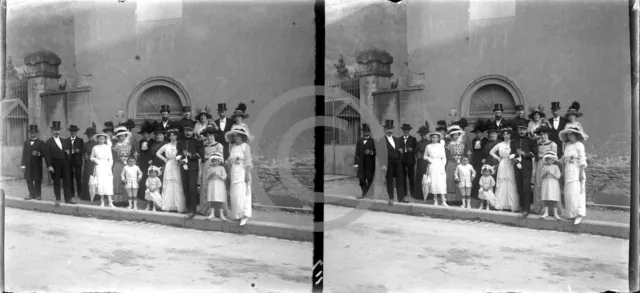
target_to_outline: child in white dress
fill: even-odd
[[[548,215],[549,206],[553,208],[554,218],[561,221],[561,219],[558,214],[558,209],[557,204],[560,200],[561,190],[559,180],[562,174],[559,167],[555,163],[557,159],[556,152],[550,151],[543,156],[544,164],[541,173],[542,182],[541,197],[544,204],[543,213],[540,218],[545,219]]]
[[[482,166],[481,171],[483,176],[481,177],[479,182],[480,188],[478,195],[481,200],[481,204],[479,209],[483,209],[484,206],[486,210],[490,210],[490,205],[495,207],[496,199],[493,189],[494,190],[496,183],[493,177],[494,171],[494,167],[486,164]]]
[[[132,209],[137,209],[137,202],[135,198],[137,194],[138,190],[138,184],[142,177],[142,172],[136,164],[136,159],[134,156],[130,156],[127,161],[128,165],[123,168],[121,175],[121,179],[124,187],[127,192],[129,201],[129,207]]]
[[[471,208],[470,201],[470,197],[472,186],[472,182],[476,175],[476,173],[472,165],[469,164],[469,158],[467,155],[463,155],[461,162],[456,168],[454,175],[455,181],[458,185],[458,187],[462,196],[462,208]]]
[[[217,152],[210,156],[209,161],[207,187],[207,200],[213,208],[211,210],[210,214],[206,219],[213,219],[215,216],[215,209],[219,211],[220,218],[223,222],[227,220],[224,214],[223,202],[224,204],[227,198],[227,194],[225,181],[227,177],[227,173],[223,165],[222,167],[223,158],[221,153]]]
[[[162,187],[162,183],[158,176],[161,174],[161,169],[153,165],[148,168],[148,177],[145,183],[145,185],[147,188],[145,192],[145,199],[147,202],[147,210],[150,211],[152,204],[154,213],[159,205],[160,207],[162,203],[162,196],[160,192],[160,188]]]

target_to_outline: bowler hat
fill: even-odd
[[[51,129],[56,130],[60,130],[61,128],[61,122],[59,121],[52,121],[52,124]]]
[[[494,107],[493,111],[503,111],[503,105],[499,103],[495,104],[494,103]]]
[[[392,120],[385,120],[384,128],[387,129],[393,129],[394,127],[394,121]]]
[[[161,105],[160,113],[165,112],[170,113],[170,109],[169,105],[168,105],[164,104],[166,105]]]
[[[218,103],[218,107],[217,111],[220,112],[224,112],[228,109],[226,107],[226,103]]]
[[[401,128],[403,130],[410,130],[413,128],[409,125],[411,124],[404,123]]]
[[[551,110],[559,110],[561,109],[560,102],[552,102],[551,105]]]
[[[38,129],[38,125],[29,125],[28,128],[30,133],[35,133],[39,132]]]
[[[69,125],[71,126],[67,129],[72,132],[80,130],[77,126],[78,125]]]

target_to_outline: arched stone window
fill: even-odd
[[[163,104],[169,105],[171,119],[180,119],[182,112],[182,107],[191,105],[187,92],[181,84],[175,80],[168,77],[154,77],[146,80],[137,85],[130,96],[128,102],[127,111],[128,117],[133,117],[136,124],[140,124],[145,120],[161,120],[160,109]]]
[[[521,93],[513,82],[504,77],[495,75],[486,76],[474,81],[466,90],[461,99],[460,114],[468,119],[470,123],[474,123],[478,119],[494,119],[493,112],[494,104],[502,104],[504,109],[503,114],[505,118],[510,118],[515,116],[515,105],[520,104],[526,107]]]

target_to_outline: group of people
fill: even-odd
[[[509,120],[503,118],[503,108],[501,104],[494,104],[494,118],[486,121],[478,120],[472,130],[473,138],[464,130],[469,126],[467,120],[463,118],[448,125],[444,120],[438,121],[436,131],[430,131],[429,122],[419,128],[420,141],[410,134],[412,127],[408,124],[402,124],[403,137],[393,137],[393,120],[385,120],[385,137],[377,142],[372,139],[370,125],[364,124],[362,129],[365,136],[356,143],[355,164],[362,192],[360,199],[374,194],[373,183],[377,155],[376,144],[380,147],[386,144],[387,151],[386,158],[379,160],[391,206],[394,201],[394,182],[399,202],[410,202],[409,196],[427,201],[432,196],[435,205],[449,206],[448,202],[458,198],[462,199],[462,208],[471,208],[471,198],[476,198],[480,203],[478,208],[522,212],[521,216],[526,217],[533,213],[538,214],[543,218],[549,217],[552,211],[554,219],[571,218],[577,226],[586,215],[585,169],[587,165],[585,149],[583,143],[588,137],[578,119],[583,116],[578,102],[573,102],[564,115],[560,115],[561,107],[559,102],[551,102],[552,117],[548,118],[542,106],[530,109],[528,119],[524,118],[524,106],[516,105],[516,117]]]
[[[56,205],[60,206],[62,187],[65,203],[76,204],[75,198],[93,202],[99,196],[102,206],[137,208],[139,202],[146,203],[146,210],[186,213],[189,219],[200,213],[210,219],[218,217],[225,222],[228,217],[245,225],[251,216],[252,208],[251,180],[252,158],[249,144],[253,139],[245,120],[248,116],[245,103],[240,103],[230,117],[226,117],[226,104],[220,103],[217,110],[220,119],[213,120],[206,107],[191,120],[191,107],[182,107],[183,119],[176,121],[170,120],[170,110],[168,105],[161,105],[160,112],[162,119],[158,121],[144,121],[138,133],[143,137],[138,141],[132,136],[132,129],[136,127],[134,120],[121,121],[116,128],[113,122],[105,122],[103,132],[97,133],[95,125],[86,129],[87,142],[76,135],[80,129],[75,125],[69,126],[70,138],[60,138],[60,121],[53,121],[51,127],[52,137],[44,141],[38,139],[38,125],[29,125],[30,139],[23,144],[22,165],[29,192],[28,200],[41,200],[41,183],[43,176],[43,159],[52,179]]]

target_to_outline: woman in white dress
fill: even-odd
[[[586,180],[585,171],[587,164],[585,148],[582,142],[589,137],[578,127],[573,126],[560,131],[559,137],[565,144],[562,161],[564,165],[564,175],[565,215],[566,218],[573,219],[575,225],[579,224],[586,215]]]
[[[231,208],[229,216],[233,219],[240,220],[240,226],[244,226],[252,215],[251,172],[252,166],[253,168],[250,148],[247,142],[252,141],[248,134],[248,129],[242,125],[234,125],[230,131],[225,134],[225,140],[230,143],[230,154],[226,163],[229,168],[230,186],[230,192]]]
[[[429,193],[434,194],[434,205],[438,205],[438,200],[437,196],[441,195],[441,200],[444,206],[448,206],[446,201],[447,187],[447,177],[445,165],[447,161],[445,148],[443,144],[439,143],[443,138],[443,135],[439,132],[430,132],[428,135],[432,143],[427,145],[424,151],[424,159],[429,163],[427,171],[423,178],[423,182],[425,198],[425,202]]]
[[[519,202],[513,166],[512,161],[509,157],[511,151],[510,142],[512,132],[511,128],[506,127],[501,130],[503,141],[494,146],[490,152],[490,155],[494,158],[499,161],[497,175],[495,195],[496,197],[496,204],[495,208],[498,210],[506,210],[508,209],[514,212],[519,211]]]
[[[97,183],[97,189],[96,194],[101,195],[101,206],[104,206],[104,196],[108,197],[109,205],[110,207],[114,207],[112,198],[113,194],[113,179],[112,168],[113,164],[112,149],[107,143],[111,138],[105,133],[94,134],[94,139],[99,143],[93,147],[90,157],[90,160],[95,164],[94,173]]]
[[[176,211],[183,214],[186,210],[186,206],[181,177],[180,167],[178,161],[176,160],[177,150],[177,143],[179,132],[177,129],[171,129],[167,131],[170,141],[170,142],[164,145],[157,151],[156,156],[165,162],[162,184],[163,184],[162,193],[163,199],[161,209],[165,211]]]

